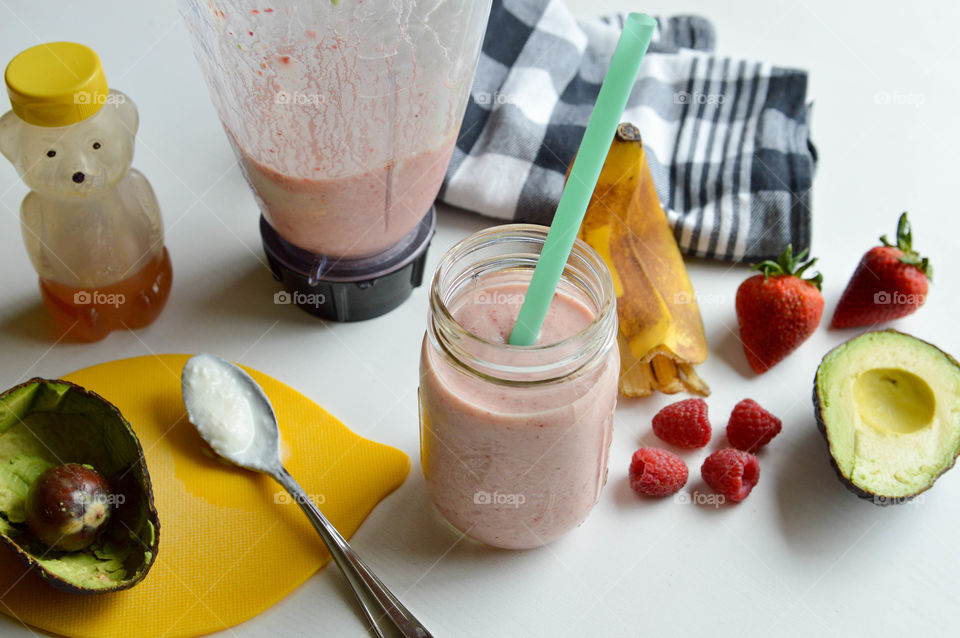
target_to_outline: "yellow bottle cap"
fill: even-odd
[[[109,91],[100,59],[96,52],[81,44],[69,42],[54,42],[30,47],[12,59],[5,71],[5,81],[13,111],[23,120],[34,125],[48,127],[58,127],[74,124],[96,114],[106,101]]]

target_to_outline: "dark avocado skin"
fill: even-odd
[[[159,547],[160,521],[154,502],[154,495],[142,447],[135,433],[128,422],[114,405],[96,393],[68,381],[33,378],[0,394],[0,402],[9,395],[32,386],[47,384],[57,387],[67,386],[67,390],[62,394],[73,393],[76,400],[97,404],[98,409],[105,411],[110,420],[124,428],[129,438],[128,442],[133,458],[125,459],[127,468],[121,473],[134,477],[138,494],[142,494],[146,507],[146,516],[153,527],[153,538],[149,547],[141,540],[144,550],[150,552],[150,556],[137,570],[135,576],[118,583],[115,587],[92,589],[79,586],[48,571],[29,553],[7,535],[0,533],[0,542],[12,551],[29,567],[56,589],[73,594],[99,594],[119,591],[131,588],[144,579],[156,559]],[[0,403],[0,415],[6,405]],[[82,459],[76,461],[83,463]]]
[[[831,448],[823,413],[819,391],[818,379],[823,362],[831,353],[847,344],[850,339],[832,349],[825,354],[817,370],[813,383],[813,400],[815,416],[817,426],[827,445],[831,464],[838,477],[845,487],[854,494],[879,506],[887,506],[905,503],[931,488],[940,477],[954,466],[960,453],[960,449],[955,453],[951,462],[923,488],[909,495],[894,498],[881,496],[863,489],[855,485],[842,472],[835,459]],[[877,333],[892,333],[905,335],[930,346],[942,354],[954,365],[958,365],[957,360],[933,344],[896,330],[888,329],[881,331],[870,331],[851,338],[856,339],[866,334]]]

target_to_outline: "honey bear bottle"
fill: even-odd
[[[164,308],[173,278],[170,259],[164,244],[163,226],[158,202],[147,179],[131,166],[138,123],[137,108],[125,94],[108,87],[98,54],[86,46],[66,41],[34,46],[17,55],[6,68],[5,81],[12,107],[0,120],[0,151],[13,164],[30,191],[21,204],[22,239],[39,278],[42,298],[62,331],[77,340],[97,341],[116,329],[136,329],[150,324]]]

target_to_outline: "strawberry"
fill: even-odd
[[[890,244],[885,235],[880,238],[882,245],[872,248],[863,256],[840,298],[833,317],[831,326],[837,328],[867,326],[896,319],[913,313],[925,302],[928,291],[928,280],[932,280],[932,267],[926,257],[921,257],[912,247],[912,230],[905,211],[899,218],[896,245]]]
[[[777,261],[765,261],[752,267],[762,273],[748,278],[739,286],[736,297],[736,309],[741,339],[748,362],[756,373],[762,373],[783,359],[807,340],[820,323],[824,305],[821,293],[822,275],[817,273],[806,279],[802,278],[803,273],[815,263],[816,258],[803,263],[807,250],[795,256],[789,244]]]

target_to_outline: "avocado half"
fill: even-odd
[[[0,393],[0,540],[55,588],[74,593],[105,593],[131,588],[146,576],[157,555],[159,540],[159,523],[150,480],[141,446],[133,430],[117,408],[99,395],[66,381],[34,379]],[[25,499],[30,485],[44,470],[62,463],[78,463],[91,466],[107,479],[114,497],[114,509],[105,529],[93,545],[82,551],[66,552],[50,549],[34,537],[25,522]]]
[[[813,399],[817,423],[828,445],[832,463],[841,481],[854,493],[879,505],[903,503],[930,488],[939,477],[953,466],[960,451],[960,367],[956,360],[933,345],[904,333],[888,330],[869,332],[855,337],[827,353],[817,371],[814,383]]]

